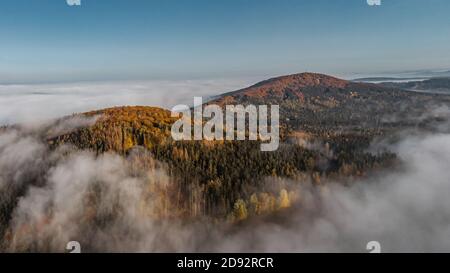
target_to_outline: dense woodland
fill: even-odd
[[[57,147],[63,144],[73,144],[82,149],[90,149],[99,153],[113,151],[126,155],[137,146],[142,146],[149,150],[155,159],[165,163],[171,175],[177,178],[189,201],[194,194],[197,198],[194,206],[200,206],[201,214],[219,216],[227,216],[234,210],[237,201],[248,203],[256,198],[254,194],[266,193],[270,198],[279,198],[280,191],[290,193],[287,185],[277,184],[277,178],[288,179],[292,181],[319,184],[329,181],[340,181],[347,184],[354,177],[360,177],[396,162],[395,155],[388,152],[373,154],[364,151],[369,147],[371,138],[361,133],[315,135],[306,137],[299,137],[284,130],[283,141],[278,150],[274,152],[260,152],[260,141],[172,141],[170,137],[170,123],[173,121],[166,112],[152,108],[117,108],[106,110],[94,126],[77,130],[48,140],[52,147]],[[135,119],[153,113],[165,121],[159,125],[152,122],[153,118],[143,119]],[[272,183],[265,189],[265,181],[272,179]],[[87,115],[99,115],[99,111]],[[196,208],[192,214],[200,214]],[[197,191],[192,191],[194,185]]]

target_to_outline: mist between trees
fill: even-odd
[[[282,148],[274,157],[259,157],[258,143],[226,144],[216,154],[224,154],[223,160],[234,167],[225,154],[236,154],[236,149],[250,156],[246,167],[251,177],[253,172],[261,172],[255,179],[243,179],[240,172],[208,177],[208,169],[222,165],[204,165],[195,160],[197,144],[181,143],[171,149],[171,157],[181,164],[154,159],[160,156],[157,152],[138,147],[131,150],[124,156],[110,152],[99,154],[64,145],[51,149],[39,136],[39,131],[18,129],[3,131],[0,135],[0,218],[1,250],[9,252],[45,251],[63,252],[67,242],[75,240],[80,242],[84,251],[130,252],[149,251],[271,251],[364,251],[367,241],[380,241],[384,251],[449,251],[450,241],[446,239],[450,229],[450,204],[447,195],[450,190],[450,174],[447,166],[450,161],[450,136],[446,130],[424,135],[402,135],[400,142],[392,142],[382,138],[368,147],[372,154],[388,149],[396,155],[397,168],[374,167],[370,175],[362,175],[357,163],[342,165],[335,171],[329,167],[336,152],[330,145],[303,140],[292,143],[288,150]],[[315,160],[304,155],[304,171],[270,168],[270,162],[280,162],[301,151]],[[204,176],[197,175],[184,157],[193,159]],[[314,159],[314,151],[319,151],[322,157]],[[234,157],[236,164],[245,164]],[[210,169],[210,174],[218,173]]]

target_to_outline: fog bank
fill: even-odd
[[[415,136],[404,136],[403,141],[389,148],[398,154],[404,164],[401,170],[384,172],[349,186],[332,183],[320,187],[312,186],[306,181],[285,181],[296,186],[301,200],[294,207],[276,215],[250,219],[237,225],[226,223],[215,223],[207,219],[185,220],[177,214],[179,209],[173,197],[179,190],[175,179],[170,177],[162,164],[154,160],[147,152],[138,149],[136,153],[127,158],[112,154],[97,156],[89,152],[75,151],[68,147],[62,147],[55,151],[50,151],[45,144],[28,132],[15,131],[0,134],[0,176],[2,251],[41,251],[64,252],[66,243],[73,240],[80,242],[84,251],[103,252],[128,252],[205,251],[228,252],[366,252],[365,248],[368,241],[379,241],[384,252],[427,252],[450,251],[450,168],[450,135],[443,133]]]

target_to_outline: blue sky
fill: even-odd
[[[307,71],[323,72],[340,76],[359,74],[371,74],[409,70],[450,68],[450,0],[382,0],[382,5],[378,7],[367,6],[366,0],[134,0],[83,0],[80,7],[69,7],[64,0],[3,0],[0,7],[0,83],[77,81],[94,80],[177,79],[242,77],[266,75],[270,76]]]

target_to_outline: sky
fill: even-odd
[[[170,80],[268,76],[273,76],[308,71],[325,73],[339,76],[360,75],[426,69],[450,69],[450,0],[382,0],[381,6],[369,6],[365,0],[81,0],[81,6],[68,6],[65,0],[2,0],[0,8],[0,84],[125,80]]]

